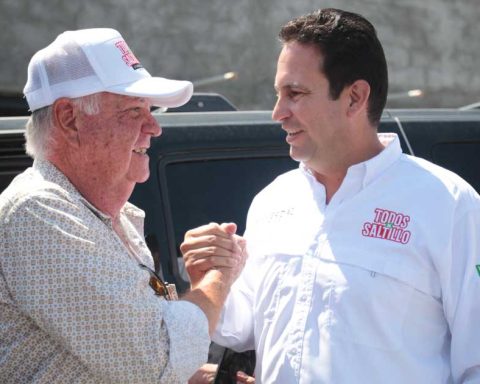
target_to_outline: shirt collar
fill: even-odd
[[[90,210],[100,219],[105,222],[111,222],[111,217],[101,211],[88,201],[76,188],[60,170],[47,160],[35,159],[33,163],[33,169],[41,174],[44,180],[58,185],[67,192],[71,200],[78,200]],[[143,211],[127,201],[120,211],[121,214],[124,214],[138,222],[143,222],[145,215]]]
[[[402,151],[398,135],[394,133],[379,133],[378,136],[381,142],[386,147],[379,154],[368,160],[360,164],[354,165],[349,168],[353,168],[360,166],[364,168],[365,172],[363,178],[362,186],[365,187],[374,181],[389,167],[400,158]]]
[[[378,133],[379,140],[386,146],[381,152],[372,158],[360,163],[350,166],[340,188],[334,196],[335,199],[347,197],[360,191],[374,181],[389,167],[398,160],[402,152],[398,136],[394,133]],[[315,180],[313,173],[308,169],[304,163],[300,163],[300,168],[307,176],[311,180]]]

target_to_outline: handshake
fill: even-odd
[[[237,226],[233,223],[225,223],[221,224],[211,223],[188,231],[185,235],[185,239],[180,248],[185,262],[185,266],[190,278],[192,291],[203,279],[218,279],[229,288],[237,278],[241,272],[245,264],[247,256],[245,239],[236,234]]]

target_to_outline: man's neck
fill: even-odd
[[[57,161],[53,158],[50,158],[49,161],[54,165],[68,178],[70,182],[85,199],[100,211],[105,214],[114,219],[118,216],[120,211],[129,199],[135,185],[134,183],[123,183],[120,185],[112,185],[98,178],[91,177],[92,172],[82,172],[77,168],[69,166],[62,161]]]
[[[367,143],[366,145],[355,150],[353,148],[348,159],[347,158],[343,164],[335,164],[335,166],[328,167],[328,169],[322,169],[313,165],[306,164],[308,168],[310,168],[317,181],[321,183],[324,187],[326,192],[326,203],[327,205],[341,186],[349,168],[354,165],[368,160],[378,155],[385,147],[379,140],[375,132],[375,138]]]
[[[312,169],[315,179],[324,186],[326,195],[325,199],[326,204],[328,204],[334,195],[340,187],[346,175],[347,171],[329,174],[321,174],[313,170]]]
[[[133,190],[133,187],[125,191],[120,191],[120,187],[114,190],[95,186],[83,188],[79,187],[74,184],[79,192],[93,205],[99,210],[113,219],[117,218],[121,210],[128,200]]]

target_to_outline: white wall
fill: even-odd
[[[16,0],[0,0],[0,40],[2,63],[0,69],[0,91],[21,92],[26,79],[26,70],[29,59],[34,52],[46,45],[64,30],[91,27],[113,27],[120,31],[136,55],[151,74],[195,80],[233,71],[238,72],[238,79],[198,89],[198,91],[216,91],[222,93],[243,109],[270,109],[274,100],[272,83],[279,46],[276,36],[281,25],[291,18],[318,8],[332,6],[363,14],[375,25],[386,52],[390,70],[390,90],[395,93],[414,88],[422,88],[426,93],[422,99],[392,101],[389,106],[423,106],[456,107],[480,100],[480,0],[330,0],[321,1],[301,0],[88,0],[82,1],[44,0],[40,1]]]

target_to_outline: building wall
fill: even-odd
[[[28,61],[34,52],[48,44],[63,30],[93,27],[112,27],[119,30],[142,63],[152,74],[195,81],[235,70],[238,75],[236,79],[208,86],[198,87],[197,91],[220,92],[242,109],[270,109],[274,102],[273,81],[277,57],[280,46],[276,37],[280,26],[291,18],[321,7],[337,7],[363,14],[375,25],[385,50],[390,70],[390,90],[394,95],[418,87],[426,93],[423,98],[390,100],[389,106],[409,106],[457,107],[480,100],[480,3],[476,0],[327,0],[323,1],[299,0],[100,0],[71,1],[51,0],[0,0],[0,43],[3,61],[0,72],[0,91],[21,92],[26,79]]]

